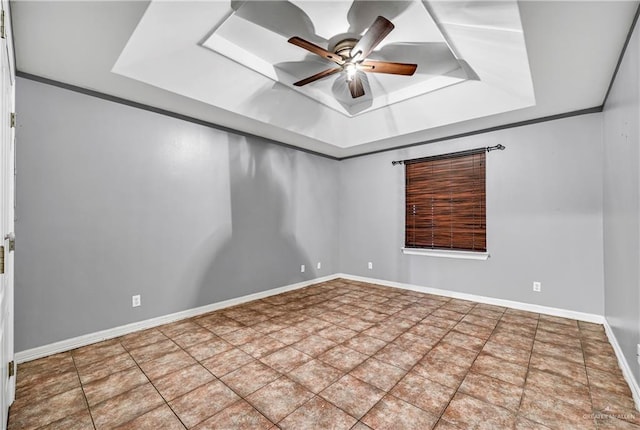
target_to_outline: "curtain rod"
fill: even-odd
[[[496,150],[504,150],[505,146],[500,144],[490,147],[483,147],[462,151],[458,152],[425,157],[413,159],[392,161],[392,165],[412,163],[423,161],[438,159],[450,158],[458,156],[469,155],[475,154],[483,152],[490,152]]]

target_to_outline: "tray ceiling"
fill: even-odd
[[[280,2],[244,2],[221,24],[214,29],[203,45],[263,75],[348,116],[360,114],[436,90],[469,79],[464,67],[450,50],[445,39],[423,4],[416,2],[395,3],[382,1],[375,7],[358,7],[362,2],[340,2],[329,5],[325,3],[284,1]],[[365,96],[354,99],[348,93],[345,75],[333,76],[301,88],[293,86],[294,82],[332,67],[332,63],[286,42],[291,36],[296,35],[331,51],[337,41],[349,38],[358,39],[377,14],[389,16],[396,22],[396,28],[382,42],[370,58],[388,61],[418,63],[418,73],[411,77],[380,74],[362,74],[365,87]]]
[[[18,71],[96,91],[336,157],[356,155],[480,129],[598,106],[602,103],[635,12],[638,2],[592,1],[551,2],[547,1],[372,1],[159,1],[19,1],[12,4]],[[290,84],[331,65],[286,42],[289,37],[298,36],[328,48],[342,35],[362,35],[378,14],[390,19],[396,27],[371,55],[376,59],[419,64],[414,77],[368,74],[366,100],[353,102],[341,80],[344,76],[334,76],[297,89]]]
[[[535,105],[535,99],[518,6],[513,0],[492,3],[456,2],[435,4],[415,1],[393,2],[314,1],[242,2],[221,10],[218,3],[152,1],[113,68],[114,72],[208,104],[215,105],[252,119],[297,132],[340,148],[348,148],[420,130]],[[326,48],[345,36],[358,37],[379,14],[393,21],[395,28],[370,57],[375,59],[418,63],[417,73],[410,77],[366,73],[364,98],[353,99],[349,96],[343,73],[300,88],[292,86],[293,82],[330,67],[330,63],[286,42],[291,36],[299,36]],[[165,40],[167,21],[173,26],[171,44]],[[323,127],[318,120],[331,122],[332,127]],[[296,100],[293,95],[304,95],[303,103]]]

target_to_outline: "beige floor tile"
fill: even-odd
[[[469,367],[474,361],[479,354],[475,351],[471,350],[445,342],[442,342],[433,348],[426,356],[427,357],[442,361],[446,361],[461,367]]]
[[[104,359],[110,356],[120,354],[126,352],[123,346],[119,342],[118,340],[109,340],[84,347],[71,351],[75,365],[81,367]]]
[[[128,350],[134,349],[168,339],[163,333],[158,330],[154,328],[155,329],[150,329],[136,332],[126,335],[120,338],[121,344]]]
[[[239,346],[239,348],[248,354],[256,358],[260,358],[264,356],[268,355],[276,351],[285,347],[286,345],[279,341],[268,336],[262,336],[252,340]]]
[[[224,383],[241,396],[245,397],[259,389],[265,385],[279,378],[281,374],[270,367],[258,361],[253,361],[228,374],[224,375],[221,379]]]
[[[587,374],[590,385],[599,388],[621,395],[630,396],[631,392],[619,369],[616,369],[616,373],[607,372],[597,369],[587,367]]]
[[[263,333],[260,332],[249,327],[242,327],[237,330],[227,333],[220,334],[220,337],[229,343],[235,346],[243,345],[249,342],[264,337]]]
[[[345,372],[349,371],[357,366],[368,358],[368,356],[343,345],[338,345],[317,357],[321,361]]]
[[[584,430],[595,429],[595,423],[590,414],[585,414],[584,410],[575,407],[569,404],[534,390],[525,389],[519,412],[519,414],[533,421],[547,426],[553,428]]]
[[[62,419],[49,424],[40,428],[40,430],[94,430],[93,422],[90,414],[89,409],[83,409],[71,415],[69,415]]]
[[[336,342],[333,341],[324,337],[312,334],[291,345],[294,348],[312,357],[316,357],[321,354],[337,345]]]
[[[182,430],[186,428],[184,426],[170,408],[166,405],[163,405],[142,415],[120,426],[116,427],[117,430],[155,430],[159,429],[166,430]]]
[[[80,379],[83,384],[87,384],[91,382],[105,377],[111,374],[136,366],[136,363],[128,353],[124,353],[122,354],[114,355],[102,360],[77,369]]]
[[[445,430],[477,428],[529,430],[568,429],[640,429],[640,416],[602,325],[584,322],[343,279],[337,279],[138,332],[19,365],[15,403],[11,407],[9,429],[48,429],[73,430],[96,429],[261,429],[350,428],[354,430],[430,428]]]
[[[8,429],[36,429],[74,414],[82,410],[86,409],[86,403],[81,388],[76,388],[66,392],[54,395],[43,400],[24,405],[19,408],[12,406],[10,413],[11,422]]]
[[[468,368],[459,366],[447,361],[438,360],[428,356],[427,356],[411,370],[420,376],[434,381],[446,386],[457,389],[469,370]]]
[[[203,361],[202,364],[216,376],[219,378],[241,367],[250,362],[256,361],[250,355],[237,348],[233,348],[233,349],[217,354]]]
[[[491,404],[459,392],[454,397],[442,416],[443,419],[462,428],[469,428],[504,429],[511,428],[515,425],[516,415],[506,409]]]
[[[24,403],[31,403],[39,401],[60,393],[68,391],[74,388],[80,387],[80,381],[77,372],[74,370],[63,373],[47,373],[42,375],[38,378],[33,380],[30,385],[26,385],[18,386],[16,390],[17,403],[20,405]]]
[[[536,331],[535,339],[542,342],[562,345],[578,349],[582,348],[580,338],[573,335],[547,331],[541,328]]]
[[[462,320],[452,329],[458,332],[468,335],[476,337],[484,341],[486,341],[489,337],[493,331],[493,327],[489,327],[482,325],[474,324],[469,322]]]
[[[384,391],[389,391],[407,372],[404,370],[373,358],[369,358],[350,372],[351,375],[380,389]]]
[[[535,353],[533,353],[530,362],[530,368],[544,371],[569,378],[585,385],[588,384],[587,376],[585,367],[574,362],[561,359],[551,356]]]
[[[172,323],[166,324],[159,327],[157,329],[170,338],[174,338],[184,333],[188,333],[197,331],[200,328],[197,323],[191,320],[182,320]]]
[[[526,388],[537,391],[548,396],[554,397],[581,409],[590,414],[592,408],[589,388],[580,382],[565,377],[534,369],[530,369],[526,381]]]
[[[584,362],[583,350],[577,348],[558,344],[542,342],[537,340],[534,343],[533,352],[558,358],[574,362],[583,366]]]
[[[147,383],[117,396],[109,399],[91,408],[91,413],[97,430],[111,429],[130,421],[162,405],[164,401],[151,384]]]
[[[461,347],[474,352],[479,352],[484,345],[485,341],[474,336],[469,335],[455,331],[451,331],[443,337],[442,342],[450,344],[456,346]]]
[[[261,362],[281,373],[287,373],[312,359],[312,357],[307,355],[300,351],[290,346],[278,350],[264,357],[260,358]]]
[[[325,328],[318,332],[317,334],[336,343],[341,343],[357,335],[358,333],[357,331],[347,328],[334,325]]]
[[[309,361],[295,369],[288,374],[289,377],[302,385],[310,391],[314,393],[318,393],[344,375],[344,372],[333,367],[318,360],[314,359],[314,360]]]
[[[89,405],[91,407],[103,401],[128,391],[140,385],[147,384],[149,381],[143,372],[137,366],[107,376],[87,384],[83,385],[83,390]]]
[[[423,357],[423,354],[413,351],[408,351],[401,348],[395,344],[389,344],[373,355],[373,357],[379,360],[392,365],[408,371],[410,369]]]
[[[420,430],[429,429],[433,427],[437,421],[438,417],[431,414],[391,395],[387,395],[368,412],[362,419],[363,422],[373,429],[386,430],[394,430],[400,428],[406,430]]]
[[[230,350],[234,348],[232,345],[220,338],[214,338],[214,339],[193,345],[186,348],[185,347],[185,351],[197,360],[202,361],[213,356]]]
[[[523,391],[522,387],[505,382],[495,378],[472,372],[469,372],[465,378],[458,391],[494,405],[502,407],[516,413],[519,407]]]
[[[448,387],[424,378],[413,372],[409,372],[393,389],[390,394],[430,413],[435,416],[439,416],[443,411],[456,391],[455,388]]]
[[[157,342],[138,347],[139,348],[130,349],[129,352],[136,362],[139,364],[149,361],[173,352],[179,351],[181,348],[170,339],[165,339]]]
[[[204,342],[213,340],[217,338],[212,332],[206,329],[198,327],[196,327],[189,331],[184,332],[172,337],[173,341],[181,347],[184,348]]]
[[[18,364],[18,371],[22,376],[24,378],[28,379],[30,375],[40,375],[53,372],[55,373],[59,370],[60,373],[64,373],[71,370],[75,367],[71,352],[63,352],[35,360]]]
[[[412,351],[418,354],[424,355],[428,352],[439,342],[441,337],[436,335],[428,336],[422,336],[407,332],[405,332],[396,338],[392,343],[406,351]]]
[[[236,402],[241,398],[220,381],[213,381],[169,402],[169,406],[186,426],[190,428],[210,417],[216,414],[225,408]]]
[[[320,396],[346,412],[355,418],[359,419],[371,409],[384,395],[384,391],[362,381],[349,375],[345,375],[340,379],[321,392]]]
[[[162,377],[153,381],[153,384],[167,402],[186,393],[215,379],[215,377],[205,368],[199,364],[195,364],[183,368],[172,373],[169,373]]]
[[[528,366],[531,356],[531,349],[521,349],[506,345],[490,340],[483,347],[482,352],[504,360],[523,366]]]
[[[32,386],[40,386],[43,379],[47,379],[77,370],[70,352],[66,353],[56,354],[51,356],[24,363],[18,364],[17,372],[20,376],[16,382],[16,389],[19,390],[30,388]]]
[[[154,382],[165,375],[195,364],[196,364],[196,360],[183,350],[179,349],[179,350],[165,354],[151,360],[140,363],[140,367],[151,381]]]
[[[382,348],[387,345],[387,342],[364,334],[360,334],[344,342],[344,345],[363,354],[368,355],[372,355],[379,351]]]
[[[284,376],[258,390],[244,399],[251,404],[251,405],[273,422],[277,423],[314,396],[313,393],[294,381]]]
[[[531,351],[534,343],[534,337],[529,337],[503,329],[501,330],[496,328],[488,340],[488,342],[492,342],[518,349],[529,351]]]
[[[527,368],[492,356],[492,355],[481,353],[472,365],[471,370],[477,373],[483,374],[521,387],[524,385],[526,374],[527,376]]]
[[[274,424],[270,421],[244,400],[241,400],[224,409],[212,417],[206,420],[194,427],[195,430],[268,430],[275,429]]]
[[[323,429],[346,430],[351,429],[357,420],[332,404],[319,397],[314,397],[278,423],[279,427],[284,430],[315,429]]]

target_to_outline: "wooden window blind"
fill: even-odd
[[[486,202],[485,179],[485,148],[481,149],[405,161],[406,189],[405,247],[410,248],[444,249],[486,252]]]

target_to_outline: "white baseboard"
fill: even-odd
[[[611,327],[605,317],[604,327],[608,338],[614,350],[624,377],[631,390],[635,405],[637,410],[640,411],[640,387],[634,377],[628,362],[616,337]]]
[[[597,323],[605,323],[604,317],[600,315],[579,312],[550,307],[445,290],[397,282],[340,273],[334,274],[273,289],[178,312],[76,337],[15,353],[15,362],[21,363],[63,352],[105,340],[114,338],[138,331],[189,318],[216,310],[259,299],[334,279],[342,278],[437,295],[489,304],[556,316]]]
[[[16,353],[14,358],[17,363],[22,363],[88,345],[105,340],[111,339],[138,331],[189,318],[224,308],[298,289],[314,284],[334,279],[339,276],[334,274],[256,293],[211,304],[174,313],[124,325],[68,339],[22,351]]]
[[[458,292],[391,281],[365,277],[346,274],[337,274],[336,277],[386,286],[414,291],[442,296],[453,298],[506,307],[532,312],[578,320],[588,322],[603,324],[605,320],[602,315],[581,312],[527,303],[482,296],[471,294]]]
[[[219,302],[113,328],[72,338],[46,345],[15,353],[15,362],[21,363],[63,352],[105,340],[114,338],[138,331],[189,318],[213,311],[297,289],[338,278],[364,282],[425,293],[477,302],[583,321],[603,324],[609,340],[614,350],[624,377],[630,387],[636,407],[640,411],[640,388],[632,372],[613,331],[604,316],[514,301],[452,291],[385,280],[340,273],[330,275]]]
[[[614,350],[624,377],[630,387],[636,407],[640,411],[640,388],[635,378],[612,329],[604,316],[526,303],[488,297],[397,282],[340,273],[334,274],[256,293],[174,313],[105,330],[80,336],[15,353],[15,362],[20,363],[67,351],[101,341],[114,338],[138,331],[189,318],[220,309],[298,289],[314,284],[341,278],[448,297],[507,307],[532,312],[603,324],[609,340]]]

